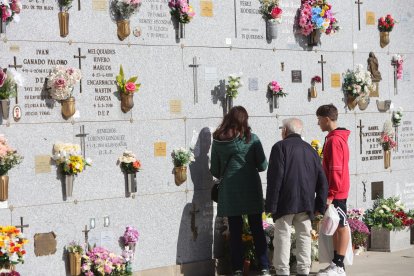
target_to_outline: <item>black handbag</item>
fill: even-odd
[[[217,203],[218,203],[219,184],[220,185],[221,184],[227,169],[228,165],[230,161],[233,156],[234,155],[231,155],[228,160],[224,169],[223,173],[218,182],[214,184],[211,190],[211,200]]]

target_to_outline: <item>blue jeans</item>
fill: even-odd
[[[234,271],[243,269],[244,255],[244,251],[242,239],[242,233],[243,221],[241,216],[228,216],[230,235],[231,259],[233,272]],[[267,254],[267,246],[264,232],[262,222],[262,214],[253,214],[248,216],[249,225],[252,233],[255,249],[256,257],[262,269],[269,269],[269,262]]]

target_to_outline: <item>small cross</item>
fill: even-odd
[[[198,227],[196,227],[195,222],[195,215],[200,212],[199,211],[198,208],[196,211],[196,204],[194,203],[192,203],[192,210],[190,211],[191,219],[191,230],[193,234],[193,240],[195,241],[197,239],[198,233]]]
[[[317,62],[320,64],[321,64],[321,68],[322,74],[321,72],[322,80],[322,91],[324,91],[324,64],[327,62],[323,60],[323,55],[321,55],[321,60]]]
[[[81,125],[80,128],[80,133],[76,135],[76,137],[80,137],[81,147],[82,154],[83,158],[86,158],[86,148],[85,137],[90,134],[86,133],[85,134],[85,130],[84,125]],[[86,169],[86,167],[83,168]]]
[[[361,30],[361,26],[360,11],[360,5],[364,3],[359,0],[358,0],[354,2],[356,3],[355,4],[359,5],[358,6],[358,22],[359,30]]]
[[[81,53],[81,48],[78,48],[78,55],[74,55],[74,58],[79,60],[79,67],[80,71],[82,69],[81,66],[81,59],[86,59],[86,56],[82,56]],[[82,78],[80,81],[80,93],[82,93]]]
[[[24,66],[22,65],[17,65],[17,59],[15,55],[14,58],[14,64],[8,65],[9,68],[14,68],[16,71],[18,68],[22,68]],[[18,94],[17,83],[15,86],[16,93],[16,97],[15,98],[16,104],[18,104]]]
[[[362,120],[359,120],[359,125],[356,127],[360,129],[360,134],[359,132],[360,140],[360,154],[362,154],[362,146],[363,134],[362,130],[365,126],[362,125]]]
[[[20,225],[16,225],[15,227],[20,228],[22,233],[23,233],[24,229],[24,228],[28,228],[29,226],[28,224],[24,225],[23,222],[23,217],[20,217],[20,223],[21,221]]]
[[[88,233],[92,230],[88,230],[87,224],[86,226],[85,224],[85,229],[81,231],[84,232],[85,238],[85,243],[87,247],[88,244]]]
[[[193,63],[188,66],[192,68],[193,68],[193,74],[194,92],[194,104],[198,103],[198,70],[197,70],[200,65],[200,64],[197,63],[197,58],[195,55],[193,58]]]

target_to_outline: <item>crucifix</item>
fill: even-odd
[[[86,157],[86,147],[85,138],[88,134],[89,133],[85,133],[85,130],[84,125],[81,125],[80,128],[80,133],[76,135],[76,137],[80,137],[81,147],[82,155],[85,160]],[[86,170],[86,167],[85,168]]]
[[[363,186],[363,202],[366,202],[366,186],[367,180],[363,180],[362,182]]]
[[[363,136],[363,132],[362,130],[365,126],[362,125],[362,120],[359,120],[359,125],[356,127],[359,128],[360,134],[359,132],[360,140],[360,154],[362,154],[362,144]]]
[[[200,212],[199,211],[196,207],[195,203],[192,203],[192,210],[190,211],[191,219],[191,230],[193,234],[193,240],[195,241],[197,239],[198,233],[198,228],[195,224],[195,215]]]
[[[18,104],[18,91],[17,84],[15,84],[15,89],[16,93],[15,100],[15,105],[13,108],[13,117],[16,122],[20,120],[21,116],[21,109],[19,105]],[[14,56],[14,63],[8,65],[9,68],[13,68],[17,71],[18,68],[22,68],[24,66],[22,65],[18,65],[16,56]]]
[[[15,55],[13,58],[14,58],[14,62],[13,64],[9,64],[8,66],[9,68],[13,68],[17,71],[18,68],[22,68],[23,67],[22,65],[18,65],[17,63],[17,59]],[[15,99],[17,105],[18,103],[18,97],[17,84],[15,85],[16,93],[16,97]]]
[[[81,231],[84,232],[85,238],[85,245],[87,251],[88,243],[88,233],[92,230],[88,230],[87,224],[86,226],[85,224],[85,229]]]
[[[398,77],[397,72],[398,62],[393,60],[392,59],[391,64],[394,68],[394,95],[398,95]]]
[[[237,7],[236,0],[234,0],[234,13],[235,29],[235,38],[237,38]]]
[[[317,62],[320,64],[321,64],[321,68],[322,74],[321,72],[322,80],[322,91],[324,91],[324,65],[326,62],[325,60],[324,62],[323,55],[321,55],[321,60]]]
[[[358,22],[359,30],[361,30],[361,26],[360,11],[360,5],[364,3],[359,0],[358,0],[354,2],[356,3],[355,4],[359,5],[358,6]]]
[[[81,9],[81,0],[78,0],[78,11],[82,10]]]
[[[195,55],[193,58],[193,63],[188,66],[192,68],[193,68],[193,76],[194,94],[194,104],[198,103],[198,70],[197,70],[200,65],[200,64],[197,63],[197,58]]]
[[[19,228],[20,228],[22,233],[24,232],[24,228],[28,228],[29,226],[28,224],[24,225],[23,222],[23,217],[20,217],[20,225],[17,225],[14,227]]]
[[[79,60],[79,68],[81,71],[81,59],[86,59],[86,56],[82,56],[81,53],[81,48],[78,48],[78,55],[74,55],[74,58]],[[80,81],[80,93],[82,93],[82,78]]]

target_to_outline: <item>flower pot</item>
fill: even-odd
[[[279,96],[278,96],[275,94],[272,95],[273,100],[272,98],[273,102],[273,107],[277,109],[279,108]]]
[[[233,97],[226,96],[226,107],[228,113],[233,106]]]
[[[358,101],[358,105],[359,109],[363,111],[364,110],[367,108],[370,102],[370,98],[368,97],[363,97]]]
[[[243,267],[243,276],[248,276],[250,271],[250,264],[251,264],[250,260],[246,260],[248,259],[244,260]]]
[[[70,275],[73,276],[79,276],[81,273],[81,255],[78,253],[69,253],[69,259]]]
[[[383,48],[388,45],[390,41],[389,36],[389,32],[380,32],[380,44],[381,48]]]
[[[308,46],[317,46],[320,42],[320,30],[318,29],[314,29],[310,35],[308,35]]]
[[[411,248],[410,241],[410,231],[409,227],[405,227],[405,228],[399,231],[390,231],[384,228],[380,228],[372,227],[371,230],[371,246],[370,250],[374,251],[389,252],[393,252],[397,251]]]
[[[390,167],[391,159],[391,151],[389,150],[384,150],[384,168],[387,169]]]
[[[71,97],[67,99],[61,101],[62,109],[62,114],[64,118],[66,120],[74,115],[76,111],[75,104],[75,98],[73,97]]]
[[[267,22],[266,20],[266,24],[267,38],[270,39],[276,39],[278,35],[278,31],[277,26],[278,23],[273,21],[268,20]]]
[[[381,112],[385,112],[389,110],[391,105],[391,100],[387,100],[383,101],[377,100],[376,102],[378,110]]]
[[[173,22],[173,26],[175,31],[176,37],[177,40],[186,38],[185,37],[185,24],[181,23],[176,17],[173,17],[172,22]]]
[[[65,175],[65,187],[66,197],[72,197],[73,191],[73,185],[74,179],[74,175]]]
[[[135,253],[136,243],[132,242],[128,242],[128,246],[129,250],[133,251],[133,253],[134,251]]]
[[[126,182],[127,188],[127,192],[130,193],[136,193],[137,191],[136,174],[137,173],[125,173]]]
[[[316,86],[312,85],[310,89],[310,97],[313,98],[317,98],[317,91]]]
[[[124,20],[117,21],[117,33],[119,40],[123,41],[123,40],[129,36],[131,31],[130,30],[130,21],[126,19]]]
[[[8,198],[8,192],[9,176],[5,175],[1,175],[3,176],[0,176],[0,201],[6,201]]]
[[[5,34],[6,32],[6,27],[7,25],[5,21],[4,23],[2,19],[1,21],[1,11],[0,14],[0,34]]]
[[[122,92],[120,92],[121,98],[121,110],[125,113],[126,113],[132,109],[134,105],[133,98],[134,93],[128,94],[126,94]]]
[[[181,166],[179,167],[175,167],[174,170],[175,180],[175,184],[178,186],[185,182],[187,179],[187,167],[185,166]]]
[[[411,244],[414,244],[414,225],[413,225],[409,228],[411,228],[410,241]]]
[[[69,31],[69,13],[67,12],[59,12],[58,15],[59,23],[60,35],[61,37],[65,37],[68,35]]]
[[[347,97],[347,105],[349,109],[349,110],[353,110],[356,107],[357,103],[356,96],[353,96],[348,94]]]
[[[2,117],[4,120],[8,120],[9,119],[10,107],[10,99],[2,99],[4,100],[0,100],[1,104],[2,113]]]

